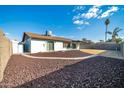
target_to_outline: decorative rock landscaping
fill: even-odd
[[[89,88],[96,87],[124,87],[124,60],[122,60],[110,58],[98,56],[96,57],[83,60],[52,60],[44,59],[46,60],[36,59],[32,59],[24,57],[20,55],[13,55],[8,63],[6,70],[5,69],[4,80],[0,83],[0,87],[91,87]]]

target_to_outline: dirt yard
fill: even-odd
[[[0,87],[47,87],[45,88],[52,87],[96,87],[124,87],[124,60],[121,60],[112,58],[97,56],[97,57],[81,60],[52,60],[44,59],[46,60],[40,59],[35,59],[27,58],[23,56],[19,55],[13,55],[9,61],[4,75],[4,80],[0,83]]]
[[[106,52],[106,50],[102,50],[92,49],[80,49],[80,51],[85,53],[92,54],[100,54]]]

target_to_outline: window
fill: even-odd
[[[63,43],[63,48],[69,48],[70,46],[70,44],[68,43]]]
[[[77,48],[76,47],[76,44],[72,44],[73,49]]]

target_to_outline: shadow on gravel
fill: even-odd
[[[103,87],[110,88],[114,88],[118,87],[119,88],[124,87],[124,60],[121,60],[110,58],[98,56],[98,57],[88,59],[80,61],[81,62],[72,65],[66,66],[64,68],[57,71],[51,73],[42,77],[35,79],[22,85],[16,87],[22,87],[29,88],[27,87],[34,88],[52,88],[56,88],[54,87],[61,88],[69,88],[73,87],[78,88],[93,88],[100,87],[105,88]]]

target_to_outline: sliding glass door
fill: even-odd
[[[47,50],[49,51],[53,51],[54,49],[54,42],[52,41],[48,41],[47,44]]]

